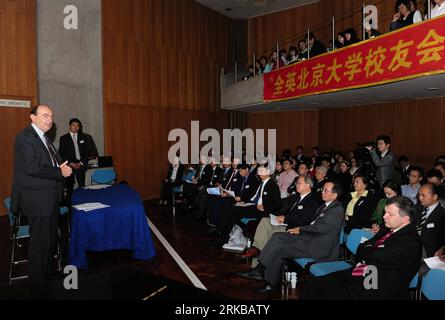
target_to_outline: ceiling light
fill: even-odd
[[[430,87],[432,88],[428,88],[425,90],[432,91],[438,91],[439,89],[440,88]]]

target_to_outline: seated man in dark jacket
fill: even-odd
[[[212,243],[212,247],[222,247],[229,239],[229,235],[234,225],[244,218],[256,218],[259,222],[262,218],[277,212],[281,207],[281,200],[279,188],[275,181],[270,178],[270,168],[260,167],[257,172],[261,179],[261,182],[252,197],[249,198],[247,202],[240,202],[233,206],[230,211],[224,212],[214,232],[218,235],[218,239]]]
[[[299,227],[280,233],[275,233],[266,245],[258,259],[260,262],[256,268],[240,275],[250,279],[266,279],[267,285],[258,291],[265,293],[276,289],[281,280],[282,267],[286,259],[295,258],[312,258],[318,262],[338,260],[340,250],[339,241],[339,235],[344,225],[345,214],[342,204],[337,200],[341,193],[341,188],[337,183],[328,181],[324,185],[323,192],[322,192],[325,203],[318,208],[316,212],[317,218],[309,225]]]
[[[398,196],[388,200],[385,210],[386,212],[384,217],[385,227],[380,229],[376,236],[360,245],[356,256],[359,263],[353,268],[310,280],[302,293],[301,299],[333,299],[337,300],[366,299],[408,299],[408,290],[410,282],[419,269],[421,254],[421,243],[414,224],[410,222],[414,218],[415,210],[413,204],[409,199]],[[371,272],[368,279],[366,276],[368,272]]]
[[[263,218],[257,228],[254,239],[253,246],[246,251],[243,255],[243,257],[256,257],[266,245],[274,233],[281,232],[299,227],[301,226],[308,225],[315,220],[318,206],[319,206],[316,194],[312,192],[313,182],[311,176],[300,176],[296,181],[296,189],[298,195],[293,196],[289,204],[277,213],[276,221],[271,221],[270,217]],[[252,263],[252,268],[256,268],[257,262],[255,258]]]

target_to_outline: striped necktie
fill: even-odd
[[[368,266],[366,263],[360,262],[362,263],[358,263],[352,272],[352,276],[359,277],[361,277],[365,275],[365,272]],[[377,240],[374,245],[374,248],[378,248],[383,245],[383,243],[395,232],[391,231],[389,232]]]
[[[422,232],[422,229],[427,220],[428,216],[429,207],[425,207],[422,213],[420,222],[419,223],[417,227],[417,231],[420,236]]]

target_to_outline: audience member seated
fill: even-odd
[[[294,181],[298,176],[296,172],[294,170],[291,165],[291,160],[288,158],[283,160],[283,163],[282,161],[284,171],[280,174],[278,181],[278,184],[280,191],[281,198],[285,198],[289,195],[288,194],[287,192],[289,187]]]
[[[161,198],[158,204],[163,205],[172,204],[172,190],[176,187],[182,185],[183,181],[184,167],[180,162],[179,158],[175,157],[172,164],[170,166],[166,177],[161,186]]]
[[[279,226],[272,225],[272,222],[270,217],[263,218],[257,228],[254,239],[253,246],[246,251],[243,255],[244,258],[256,257],[263,249],[273,234],[278,232],[282,232],[303,226],[308,225],[314,221],[316,217],[317,209],[319,205],[317,198],[314,192],[312,192],[313,182],[311,178],[307,176],[300,176],[296,182],[296,189],[299,195],[294,195],[289,205],[281,209],[276,215],[276,222]],[[257,259],[252,260],[252,268],[255,268],[257,264]]]
[[[328,180],[326,176],[327,169],[326,168],[322,166],[318,166],[315,170],[315,177],[314,190],[316,193],[320,204],[322,201],[322,192],[325,182]]]
[[[409,172],[411,165],[409,160],[407,156],[403,155],[398,158],[398,167],[394,170],[401,176],[399,177],[395,175],[394,179],[400,183],[398,184],[404,185],[409,184]]]
[[[341,160],[340,163],[339,167],[340,173],[336,175],[336,179],[342,188],[343,192],[343,193],[339,200],[342,202],[346,201],[347,196],[351,190],[352,182],[352,177],[349,171],[350,170],[350,166],[348,162],[345,160]]]
[[[415,0],[409,0],[409,7],[411,12],[414,12],[413,21],[414,24],[418,23],[423,21],[423,15],[421,11],[419,9],[418,11],[417,1]]]
[[[416,214],[413,220],[414,225],[417,226],[417,230],[421,239],[423,247],[423,258],[434,256],[437,251],[445,244],[445,210],[440,203],[436,188],[433,184],[427,183],[420,188],[419,197],[420,204],[416,208]]]
[[[239,202],[247,201],[254,196],[254,193],[257,189],[260,182],[255,174],[250,173],[248,164],[244,164],[242,165],[237,165],[237,168],[233,168],[229,181],[227,182],[225,190],[232,191],[235,195],[235,197],[230,197],[227,193],[223,193],[220,197],[213,197],[209,199],[208,209],[209,225],[214,226],[219,225],[221,216],[226,212],[231,212],[233,205]],[[213,229],[209,232],[217,234],[217,229]]]
[[[424,171],[422,168],[418,167],[411,167],[409,170],[409,184],[403,185],[401,187],[402,191],[402,195],[410,199],[416,206],[417,202],[417,195],[421,186],[421,183],[423,179]]]
[[[312,32],[310,33],[309,34],[309,54],[310,58],[312,58],[327,52],[327,50],[325,46],[318,40],[316,40],[315,36]],[[308,39],[308,35],[306,35],[305,39],[306,43]]]
[[[431,18],[435,18],[444,14],[445,14],[445,0],[434,0],[435,5],[433,9],[431,11]]]
[[[347,222],[344,231],[347,235],[353,229],[371,228],[371,218],[374,211],[376,207],[378,200],[375,195],[371,194],[367,189],[369,182],[365,176],[361,175],[357,175],[354,179],[354,187],[355,191],[350,194],[349,201],[346,207],[346,218]]]
[[[350,28],[342,32],[343,36],[344,34],[344,46],[348,46],[359,42],[361,41],[358,37],[356,32],[354,28]]]
[[[371,28],[367,28],[365,31],[365,40],[371,39],[381,35],[381,32],[379,30]]]
[[[419,269],[421,260],[421,243],[416,231],[415,225],[411,223],[415,213],[412,201],[403,197],[396,197],[389,200],[385,209],[386,213],[384,217],[385,225],[375,237],[359,245],[356,258],[359,262],[355,268],[333,273],[323,277],[319,277],[309,280],[301,295],[301,300],[371,300],[380,299],[384,300],[409,299],[408,287],[410,282]],[[378,282],[371,290],[364,286],[368,265],[377,268]]]
[[[214,232],[218,234],[218,239],[212,242],[212,247],[220,247],[228,242],[230,232],[235,224],[239,223],[240,220],[244,218],[256,218],[259,223],[262,217],[266,217],[277,212],[281,207],[281,201],[279,187],[270,177],[270,169],[261,166],[258,170],[258,175],[260,176],[261,182],[254,194],[247,202],[239,202],[237,206],[233,206],[231,210],[223,212],[223,214]]]
[[[383,223],[383,217],[385,213],[385,208],[387,203],[389,199],[399,196],[401,196],[402,193],[400,185],[395,180],[391,180],[384,183],[383,188],[384,197],[379,201],[371,219],[371,228],[373,233],[375,234],[379,232],[381,227]]]
[[[413,24],[415,12],[412,12],[410,8],[410,1],[408,0],[397,0],[396,5],[395,12],[396,12],[393,17],[393,19],[390,25],[390,31],[393,31],[407,26]]]
[[[354,157],[353,157],[350,159],[351,165],[350,171],[349,171],[352,177],[356,174],[359,169],[357,161],[358,160]]]
[[[209,184],[211,179],[211,175],[213,170],[209,164],[207,163],[208,161],[207,157],[202,156],[200,160],[200,164],[197,168],[196,173],[191,182],[185,182],[183,186],[183,193],[185,200],[185,206],[190,209],[196,204],[196,198],[199,191],[205,186]]]
[[[442,183],[443,179],[442,173],[438,170],[435,169],[431,170],[427,173],[427,178],[428,182],[435,185],[436,187],[437,192],[442,206],[445,207],[445,185]]]
[[[340,251],[339,240],[339,234],[344,225],[344,209],[341,203],[337,200],[341,194],[341,187],[334,182],[327,181],[323,190],[323,200],[325,203],[318,208],[316,212],[317,218],[309,225],[291,229],[286,232],[275,233],[266,245],[258,258],[259,263],[256,267],[241,275],[250,279],[265,280],[267,285],[259,291],[264,293],[275,290],[281,282],[282,270],[285,259],[296,258],[313,258],[316,262],[333,261],[338,259]]]
[[[277,184],[278,184],[279,178],[282,172],[283,172],[282,161],[278,159],[276,161],[276,166],[275,171],[272,177]]]
[[[298,46],[299,48],[298,61],[302,61],[308,59],[308,54],[307,41],[304,39],[303,39],[299,41]]]
[[[296,47],[293,46],[289,48],[289,55],[287,59],[287,63],[288,65],[296,63],[298,60],[298,51]]]

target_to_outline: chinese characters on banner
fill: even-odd
[[[292,99],[308,95],[331,92],[392,82],[433,74],[445,73],[445,16],[418,24],[336,51],[301,62],[264,75],[264,101],[270,101]]]

